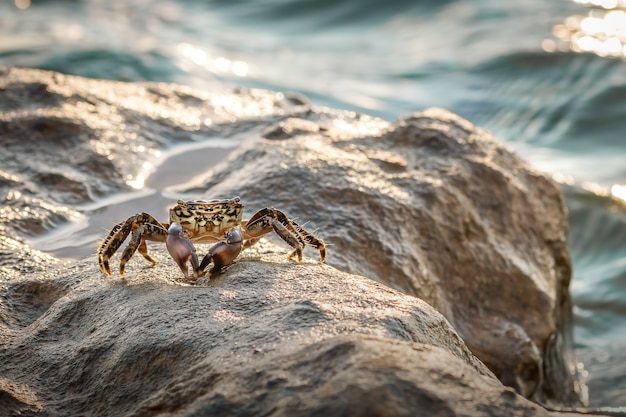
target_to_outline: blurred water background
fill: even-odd
[[[445,107],[491,132],[536,166],[552,175],[563,187],[570,212],[570,247],[574,265],[575,335],[579,357],[590,376],[590,405],[626,406],[626,181],[626,0],[418,0],[138,0],[130,2],[103,0],[0,0],[0,65],[35,67],[90,77],[130,81],[157,81],[174,82],[203,89],[243,86],[304,93],[317,105],[356,110],[391,120],[431,106]]]

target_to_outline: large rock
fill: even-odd
[[[426,303],[368,279],[310,261],[299,264],[287,261],[284,250],[265,244],[249,252],[225,273],[202,288],[177,284],[181,272],[169,261],[152,268],[136,268],[127,280],[103,280],[90,259],[45,279],[30,277],[6,284],[0,297],[4,318],[0,327],[0,409],[25,415],[68,415],[164,416],[227,415],[231,416],[282,415],[343,416],[347,415],[542,416],[548,413],[501,384],[482,363],[474,357],[444,318]],[[158,249],[156,254],[165,260],[165,251]]]
[[[346,123],[341,114],[330,117],[313,112],[302,118],[289,118],[266,130],[263,137],[240,148],[229,160],[218,166],[203,185],[187,192],[202,193],[207,197],[238,195],[254,210],[271,203],[304,221],[309,220],[332,245],[328,262],[340,269],[365,276],[424,299],[446,316],[474,353],[506,384],[514,387],[526,397],[548,404],[578,404],[580,391],[573,353],[569,285],[571,266],[566,242],[567,218],[563,195],[552,181],[523,162],[486,133],[447,111],[432,109],[389,124],[366,117]]]
[[[203,94],[171,85],[132,85],[72,77],[41,71],[8,69],[0,72],[0,142],[4,150],[0,174],[0,234],[1,302],[0,403],[27,413],[55,414],[75,403],[73,414],[162,415],[219,411],[252,416],[275,408],[279,414],[308,413],[414,414],[429,408],[450,415],[540,415],[545,412],[507,390],[472,356],[445,319],[423,302],[360,277],[365,276],[426,300],[446,317],[471,350],[505,383],[529,398],[546,403],[569,404],[579,401],[571,353],[568,255],[565,244],[566,227],[562,197],[555,186],[477,128],[443,110],[430,110],[393,123],[348,112],[312,108],[299,98],[261,91]],[[165,263],[144,271],[141,258],[128,263],[129,282],[101,280],[94,258],[69,267],[24,245],[21,237],[40,233],[81,214],[78,204],[129,188],[131,181],[167,142],[190,141],[216,134],[251,139],[228,160],[208,173],[204,186],[182,191],[211,198],[241,195],[249,212],[271,204],[306,222],[330,243],[328,265],[286,263],[268,243],[244,254],[237,264],[207,289],[175,285],[179,272],[160,248],[157,255]]]

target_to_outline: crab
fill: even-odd
[[[146,241],[164,242],[171,256],[176,262],[187,280],[189,280],[189,262],[195,279],[205,275],[205,269],[212,263],[209,276],[221,272],[233,263],[242,250],[253,245],[264,235],[273,231],[294,249],[287,258],[301,260],[306,244],[319,250],[320,262],[326,262],[326,246],[322,240],[288,217],[281,211],[274,208],[264,208],[255,213],[249,220],[242,220],[244,206],[238,197],[230,199],[185,201],[179,199],[176,205],[169,210],[169,223],[162,223],[147,213],[139,213],[115,225],[101,243],[97,252],[99,266],[102,272],[112,276],[109,260],[131,234],[130,241],[122,253],[118,273],[123,276],[126,264],[137,250],[148,261],[154,265],[158,262],[149,255]],[[200,263],[193,243],[210,243],[216,242]]]

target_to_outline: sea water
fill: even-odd
[[[130,2],[103,0],[0,0],[0,65],[36,67],[89,77],[131,81],[157,81],[174,82],[203,89],[243,86],[304,93],[317,105],[356,110],[391,120],[429,107],[440,106],[457,113],[489,131],[562,185],[570,212],[569,244],[575,268],[571,289],[575,304],[575,335],[578,352],[596,381],[591,384],[591,404],[626,406],[626,365],[626,212],[626,5],[623,0],[419,0],[138,0]]]

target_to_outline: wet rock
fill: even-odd
[[[177,283],[180,273],[172,262],[164,262],[150,269],[136,263],[132,276],[126,279],[102,279],[91,259],[57,272],[55,278],[39,279],[36,275],[5,283],[0,298],[3,313],[14,320],[0,324],[0,402],[17,415],[75,415],[160,416],[225,415],[239,416],[274,415],[374,416],[395,415],[547,416],[547,412],[504,386],[469,351],[444,317],[424,302],[366,278],[342,272],[329,266],[310,261],[298,264],[287,260],[282,250],[264,242],[237,261],[234,266],[202,288]],[[158,247],[154,255],[166,261],[166,251]],[[32,302],[32,311],[23,307]]]
[[[0,68],[0,201],[14,208],[10,222],[0,214],[0,223],[21,235],[40,234],[69,221],[76,214],[69,209],[121,191],[131,191],[138,186],[137,180],[145,173],[144,164],[154,161],[164,148],[174,143],[199,141],[218,134],[231,136],[254,128],[263,129],[286,114],[306,111],[307,105],[300,97],[258,90],[230,92],[210,95],[182,87],[162,84],[130,84],[74,77],[52,72],[24,69]]]
[[[26,414],[61,415],[67,406],[77,415],[193,415],[211,413],[250,415],[271,413],[288,416],[301,409],[303,414],[417,415],[429,408],[443,415],[545,415],[545,411],[501,385],[491,374],[529,398],[546,403],[573,404],[579,401],[572,352],[569,292],[570,263],[565,243],[566,225],[562,195],[551,181],[525,164],[482,130],[445,111],[434,109],[391,123],[356,113],[313,108],[300,98],[256,90],[209,95],[181,87],[158,84],[123,84],[31,70],[0,69],[0,115],[0,142],[6,150],[0,174],[0,197],[5,199],[0,217],[0,359],[1,391],[14,411]],[[81,211],[75,204],[130,188],[144,164],[170,143],[197,141],[215,134],[247,140],[228,160],[209,170],[203,186],[180,191],[189,196],[210,198],[241,196],[249,214],[271,204],[315,230],[330,244],[328,265],[286,263],[283,251],[266,242],[245,252],[236,265],[204,289],[177,285],[178,269],[160,247],[156,251],[163,264],[144,270],[139,256],[127,264],[128,281],[103,281],[93,258],[69,266],[26,246],[20,237],[52,227]],[[418,298],[430,303],[442,316]]]

